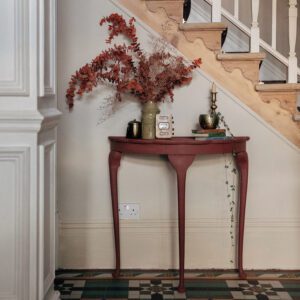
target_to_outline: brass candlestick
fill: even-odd
[[[216,112],[217,107],[216,102],[217,98],[216,97],[217,92],[215,83],[213,83],[211,93],[211,100],[210,113],[208,114],[201,114],[199,117],[199,123],[201,128],[206,129],[215,129],[218,127],[219,121],[219,117],[217,113]]]

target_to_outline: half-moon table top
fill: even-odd
[[[125,137],[111,136],[109,138],[111,145],[111,151],[126,153],[147,154],[186,155],[207,154],[230,153],[246,152],[246,143],[249,139],[249,137],[237,136],[239,137],[216,138],[200,140],[197,140],[193,137],[174,137],[170,139],[153,139],[149,140],[145,139],[129,139]]]

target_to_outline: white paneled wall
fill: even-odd
[[[53,283],[55,274],[56,206],[56,127],[60,113],[56,108],[56,0],[2,0],[0,4],[0,36],[1,40],[0,55],[1,74],[0,79],[0,233],[0,299],[28,300],[59,299],[59,294],[53,290]]]

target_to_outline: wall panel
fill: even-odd
[[[12,147],[8,148],[0,147],[0,204],[1,208],[0,213],[0,228],[6,228],[0,232],[0,266],[0,299],[6,299],[27,300],[29,296],[28,290],[29,284],[28,270],[29,266],[29,205],[28,188],[27,184],[29,176],[29,153],[28,148],[22,147]]]
[[[1,41],[0,56],[0,64],[2,69],[0,76],[0,96],[7,96],[11,95],[24,96],[28,95],[29,91],[29,10],[28,0],[2,0],[0,14],[0,37]]]

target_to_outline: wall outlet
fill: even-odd
[[[140,217],[140,205],[136,203],[120,203],[119,206],[119,218],[122,219],[139,219]]]

